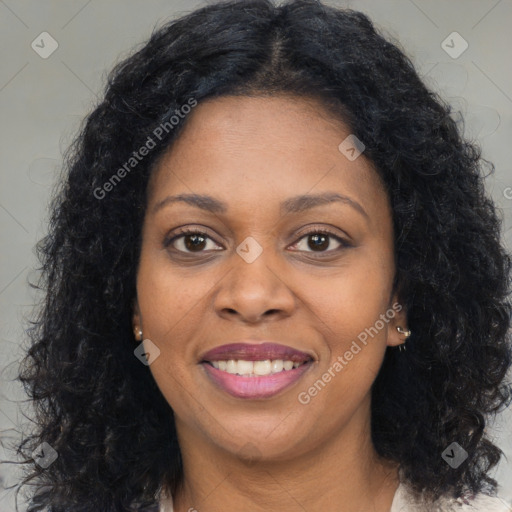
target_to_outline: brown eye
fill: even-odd
[[[295,243],[293,247],[306,252],[318,252],[318,253],[335,251],[341,247],[347,247],[350,245],[340,237],[327,231],[315,230],[305,234],[299,241]],[[334,240],[337,245],[333,249],[331,240]]]
[[[201,253],[208,249],[219,250],[208,246],[208,241],[214,241],[206,233],[198,230],[188,229],[183,229],[180,233],[176,235],[164,242],[165,247],[171,247],[179,252],[188,253]]]
[[[319,234],[308,235],[309,240],[308,241],[308,247],[315,251],[318,250],[322,251],[329,247],[330,239],[328,235],[317,233]]]
[[[186,249],[193,252],[196,251],[200,251],[204,249],[206,245],[206,239],[203,235],[197,234],[192,234],[190,235],[186,235],[183,237],[184,245]]]

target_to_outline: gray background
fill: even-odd
[[[0,429],[9,429],[27,423],[17,402],[24,396],[14,381],[24,342],[23,330],[32,305],[39,297],[27,285],[28,279],[36,277],[34,246],[45,232],[46,207],[61,161],[63,151],[71,141],[83,116],[91,109],[103,87],[108,70],[148,37],[155,26],[207,2],[167,0],[125,1],[73,0],[0,0],[0,109],[2,122],[0,126],[0,220],[1,232],[0,291],[0,354],[2,370],[0,377]],[[512,77],[509,52],[512,47],[512,0],[428,0],[371,0],[331,1],[332,5],[352,7],[368,14],[385,34],[401,43],[428,85],[438,91],[456,107],[465,118],[465,135],[480,142],[484,156],[496,165],[496,173],[487,178],[488,189],[502,211],[505,224],[504,241],[512,248]],[[510,407],[488,429],[507,456],[493,473],[501,484],[500,497],[512,501],[512,411]],[[58,43],[58,49],[45,60],[30,46],[33,41],[40,42],[41,32],[48,32]],[[0,489],[16,481],[17,476],[12,465],[0,465]],[[0,493],[0,511],[11,511],[13,502],[13,490]],[[458,36],[450,36],[445,44],[454,47],[443,49],[442,42],[455,31],[467,42],[468,48],[460,56],[454,57],[464,43]],[[9,443],[11,431],[2,434],[3,444]],[[13,455],[0,449],[0,458]],[[45,50],[49,49],[49,40],[45,39]]]

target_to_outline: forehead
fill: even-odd
[[[351,194],[373,202],[384,193],[381,181],[371,162],[362,155],[351,162],[337,147],[351,134],[350,128],[343,120],[327,110],[317,99],[280,95],[276,96],[227,96],[203,101],[190,113],[183,130],[157,164],[152,176],[148,193],[149,203],[157,203],[168,193],[215,193],[230,202],[237,200],[250,204],[251,199],[260,205],[262,199],[269,201],[291,195],[330,190]]]

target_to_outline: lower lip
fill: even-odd
[[[254,399],[263,399],[273,397],[299,380],[305,372],[307,372],[311,366],[311,360],[291,370],[284,370],[278,373],[265,376],[246,377],[233,374],[214,368],[210,363],[202,363],[207,375],[216,385],[229,394],[237,398]]]

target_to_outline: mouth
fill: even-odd
[[[237,398],[254,399],[270,398],[297,382],[312,365],[314,361],[313,356],[287,346],[270,343],[254,344],[237,343],[222,346],[211,350],[202,356],[200,362],[211,382],[218,388]]]

